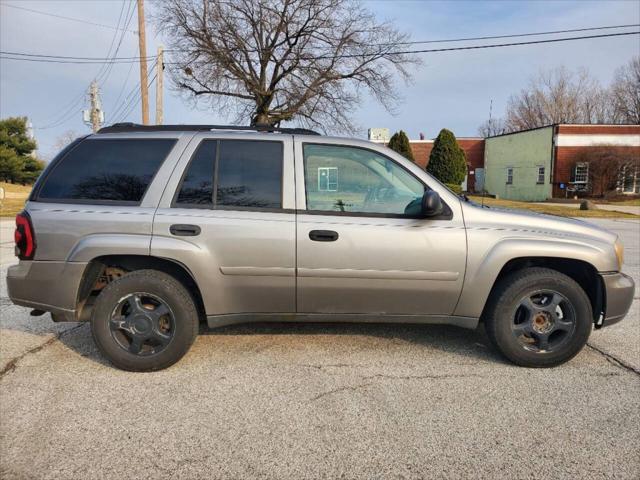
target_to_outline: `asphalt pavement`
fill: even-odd
[[[54,324],[47,316],[30,318],[28,310],[11,305],[6,297],[6,266],[14,261],[7,253],[6,234],[11,229],[1,222],[0,413],[0,479],[187,478],[269,478],[278,479],[331,478],[640,478],[640,301],[637,297],[627,320],[592,334],[588,345],[574,360],[558,368],[541,370],[520,368],[509,364],[490,348],[484,333],[442,326],[261,324],[229,327],[201,333],[187,357],[168,370],[148,374],[122,372],[110,366],[96,350],[87,324]],[[640,285],[640,223],[632,220],[590,220],[618,232],[626,243],[626,270]]]

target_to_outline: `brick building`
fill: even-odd
[[[605,146],[615,151],[620,157],[635,158],[635,165],[624,172],[624,179],[620,187],[621,193],[640,194],[640,168],[638,164],[640,160],[640,125],[562,125],[555,126],[554,149],[555,166],[553,174],[553,197],[560,197],[565,196],[565,189],[561,188],[563,184],[571,190],[580,190],[582,186],[587,186],[589,177],[588,170],[588,162],[584,161],[585,151],[597,147]]]
[[[467,192],[480,192],[483,188],[490,193],[506,199],[530,201],[543,201],[553,197],[569,197],[577,194],[586,195],[590,193],[588,162],[584,161],[585,154],[596,149],[605,147],[615,152],[617,156],[630,160],[622,172],[619,192],[626,194],[640,194],[640,125],[601,125],[555,124],[538,128],[483,138],[470,138],[462,137],[457,139],[467,158],[468,174],[462,186]],[[425,169],[435,140],[410,140],[410,145],[417,165]],[[386,144],[389,140],[389,129],[370,129],[369,140]]]
[[[640,125],[589,125],[557,124],[538,128],[490,137],[485,140],[484,163],[485,188],[489,193],[498,195],[502,198],[531,201],[542,201],[552,197],[572,196],[577,193],[589,194],[589,165],[584,159],[589,151],[604,147],[614,150],[619,156],[629,160],[629,166],[622,172],[621,193],[630,194],[640,194]]]

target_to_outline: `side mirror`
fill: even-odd
[[[422,198],[422,215],[426,217],[431,217],[436,216],[442,213],[443,207],[441,199],[439,195],[436,191],[430,190],[426,190]]]

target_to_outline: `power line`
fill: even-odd
[[[344,58],[356,58],[376,56],[385,56],[406,54],[429,53],[494,48],[562,42],[589,39],[607,38],[640,34],[640,30],[633,32],[628,32],[550,39],[494,44],[476,45],[457,47],[451,47],[435,49],[382,51],[367,53],[311,56],[302,56],[301,59],[315,60]],[[25,58],[39,56],[34,54],[22,54],[14,52],[0,52],[0,59],[52,63],[79,64],[107,64],[116,63],[125,64],[139,61],[141,57],[122,57],[116,58],[98,59],[94,57],[76,57],[48,56],[41,58]],[[165,64],[179,64],[183,62],[165,62]],[[150,55],[145,59],[154,59],[155,55]],[[5,56],[8,55],[20,55],[20,57],[14,56]]]
[[[135,31],[123,29],[109,25],[97,23],[82,19],[64,16],[42,11],[33,9],[10,4],[4,3],[3,2],[2,6],[21,10],[43,15],[76,22],[99,27],[106,28],[114,30],[125,30],[131,33],[136,33]]]
[[[312,59],[355,58],[366,56],[418,53],[427,53],[473,49],[492,48],[522,45],[548,43],[586,39],[613,37],[638,34],[639,32],[620,32],[616,33],[559,38],[506,43],[478,45],[459,47],[452,47],[436,49],[411,50],[369,53],[361,54],[345,54],[312,56],[306,57]],[[9,51],[0,51],[0,59],[30,61],[50,63],[71,63],[80,64],[87,63],[92,64],[127,63],[140,61],[141,57],[137,56],[127,57],[88,57],[39,54]],[[582,31],[640,26],[640,25],[629,25],[594,27],[580,29],[564,30],[495,36],[459,38],[453,39],[430,40],[413,42],[400,42],[399,44],[437,43],[518,37],[526,36],[552,34],[561,32]],[[155,55],[148,55],[146,59],[154,59]],[[371,44],[377,46],[393,45],[391,44]],[[164,52],[176,52],[177,50],[168,49]]]
[[[84,100],[85,96],[84,90],[80,95],[74,98],[68,105],[69,106],[63,108],[63,113],[53,117],[55,119],[40,127],[34,127],[35,129],[40,130],[48,129],[56,127],[66,122],[73,117],[74,114],[79,112],[79,110],[75,110],[80,107]]]
[[[78,113],[78,109],[82,104],[86,93],[82,91],[79,96],[74,98],[67,106],[62,109],[63,113],[55,117],[55,120],[48,122],[44,127],[35,127],[40,130],[54,128],[67,122],[73,118]],[[126,33],[133,14],[133,9],[129,8],[125,18],[129,17],[124,28],[121,31],[120,39],[112,57],[116,56]],[[113,64],[106,65],[103,63],[94,78],[98,79],[103,75],[103,84],[107,80],[113,68]],[[120,27],[125,5],[127,0],[123,0],[120,11],[117,26]],[[107,55],[111,52],[116,38],[118,34],[119,30],[115,30]],[[133,64],[132,61],[130,68]]]
[[[44,126],[35,128],[42,130],[54,128],[67,122],[77,113],[77,109],[83,102],[85,95],[82,91],[80,95],[71,100],[71,102],[61,109],[63,113],[52,118],[56,119],[48,122]],[[111,69],[113,65],[106,66],[103,64],[95,76],[96,79],[103,75],[109,75],[107,69]],[[112,38],[107,55],[111,52],[116,38],[120,30],[116,29]],[[120,27],[123,12],[126,0],[122,0],[122,3],[118,20],[117,27]],[[121,36],[121,41],[126,32],[123,29]]]
[[[128,28],[133,17],[134,9],[134,3],[130,0],[122,0],[118,21],[106,56],[112,59],[116,58],[127,32],[133,32]],[[67,122],[75,116],[83,102],[85,96],[83,91],[79,96],[74,99],[63,109],[63,113],[59,115],[52,121],[42,127],[36,127],[39,129],[47,129],[54,128]],[[104,86],[112,71],[114,63],[103,63],[94,78],[101,81]],[[119,99],[124,89],[134,62],[132,60],[127,77],[118,97]],[[120,32],[120,36],[115,49],[111,56],[111,52],[118,36]],[[127,1],[129,1],[127,12],[123,15]],[[120,28],[122,22],[124,28]]]
[[[613,29],[618,29],[635,27],[639,27],[640,24],[624,24],[620,25],[613,25],[593,27],[587,27],[572,29],[559,30],[539,32],[531,32],[516,34],[495,35],[489,36],[466,37],[443,39],[437,39],[413,41],[389,43],[371,43],[370,46],[386,46],[409,45],[440,43],[452,43],[464,41],[472,41],[524,37],[535,36],[552,35],[566,33],[572,33]],[[321,45],[315,48],[322,49],[331,48],[333,47]],[[179,51],[177,50],[167,49],[165,52]],[[255,52],[261,51],[258,49],[251,50]]]
[[[114,109],[115,109],[119,102],[125,90],[129,80],[133,67],[134,63],[131,63],[128,70],[124,83],[123,83],[118,95],[113,103],[113,105]]]
[[[114,119],[120,116],[129,106],[131,101],[135,100],[136,94],[139,94],[140,82],[138,81],[133,88],[125,97],[118,107],[114,109],[114,111],[109,115]]]
[[[440,48],[438,49],[432,49],[380,52],[356,54],[349,54],[322,56],[306,57],[300,57],[307,59],[317,59],[354,58],[377,56],[385,56],[407,54],[430,53],[478,49],[495,48],[526,45],[540,44],[569,41],[612,37],[632,35],[639,35],[640,31],[629,32],[605,34],[551,39],[537,40],[496,44],[475,45],[469,46]]]
[[[140,80],[134,87],[125,97],[121,104],[115,109],[111,115],[112,118],[120,117],[121,118],[125,118],[130,112],[139,102],[141,100],[140,89]],[[153,63],[150,69],[150,72],[154,71],[157,61]],[[156,77],[155,75],[149,83],[149,87]],[[132,101],[134,106],[130,106]]]
[[[111,53],[117,37],[120,32],[118,30],[114,30],[114,31],[106,56],[110,58],[116,56],[111,54]],[[116,27],[119,27],[121,23],[123,12],[124,14],[124,8],[126,0],[122,0],[118,19]],[[110,65],[102,65],[95,78],[96,80],[106,73]],[[126,32],[122,32],[123,35]]]
[[[370,53],[348,54],[309,56],[301,56],[300,59],[309,60],[316,60],[345,58],[384,57],[394,55],[443,52],[484,49],[527,45],[542,44],[560,42],[590,39],[596,39],[640,34],[640,30],[633,32],[628,32],[572,37],[568,37],[552,39],[537,40],[495,44],[476,45],[433,49],[409,50],[379,51]],[[165,65],[184,65],[189,63],[181,62],[165,62]]]
[[[73,64],[81,65],[112,64],[122,64],[135,63],[139,61],[141,57],[137,57],[129,59],[120,58],[97,60],[72,60],[45,58],[29,58],[22,56],[6,56],[8,55],[0,52],[0,59],[7,60],[23,61],[41,63]],[[155,59],[154,55],[145,57],[148,59]]]
[[[574,32],[621,28],[638,27],[640,24],[629,24],[623,25],[603,26],[541,32],[535,32],[516,34],[490,36],[427,40],[395,43],[395,44],[386,43],[370,44],[372,46],[408,45],[413,44],[444,43],[466,41],[486,40],[491,39],[509,38],[546,35]],[[137,56],[127,57],[117,57],[113,56],[99,57],[67,56],[59,55],[41,54],[7,51],[0,51],[0,54],[5,55],[28,57],[38,57],[48,59],[81,61],[102,63],[109,61],[119,62],[130,61],[138,61],[142,57]],[[560,41],[587,38],[599,38],[605,36],[609,36],[634,34],[638,32],[624,32],[612,34],[542,40],[539,42]],[[179,51],[174,49],[166,49],[165,52],[174,52]],[[134,9],[131,9],[129,19],[127,25],[129,24]],[[513,44],[501,44],[496,46],[508,45],[508,46]],[[147,59],[155,57],[153,56],[147,56]],[[423,51],[416,51],[417,54]],[[356,53],[352,56],[358,56]],[[346,55],[339,55],[338,57]]]
[[[133,13],[135,9],[133,8],[134,4],[133,2],[130,2],[128,11],[124,18],[125,25],[125,29],[128,27],[133,17]],[[126,31],[127,30],[123,30],[115,50],[112,56],[111,55],[112,60],[116,58],[119,51],[122,45]],[[104,85],[108,79],[113,69],[113,63],[107,65],[102,80],[99,80],[102,85]],[[123,0],[123,3],[121,12],[124,11],[124,5],[127,0]],[[119,18],[118,25],[120,22]]]
[[[398,42],[393,45],[411,45],[437,43],[449,43],[465,41],[490,40],[494,39],[511,38],[550,35],[568,33],[575,33],[579,32],[626,28],[639,27],[640,24],[627,24],[625,25],[602,26],[596,27],[587,27],[583,28],[559,30],[542,32],[534,32],[518,34],[511,34],[490,36],[468,37],[448,39],[441,39],[416,41]],[[371,45],[382,46],[392,45],[388,43],[377,43]]]
[[[117,122],[121,122],[127,118],[128,116],[139,103],[141,100],[141,95],[139,91],[138,93],[135,100],[129,107],[126,111],[120,118]],[[152,86],[155,81],[157,77],[157,73],[156,73],[147,85],[149,89]]]
[[[70,56],[57,55],[43,54],[39,54],[19,52],[7,51],[0,51],[0,54],[29,57],[40,57],[49,59],[74,60],[101,61],[101,63],[105,61],[116,60],[133,60],[137,61],[141,58],[138,56],[124,57],[120,57],[112,58],[111,56],[101,57],[92,57]]]

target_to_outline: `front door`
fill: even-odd
[[[416,218],[416,208],[427,186],[416,176],[398,163],[373,149],[326,143],[303,143],[296,146],[296,167],[298,184],[297,249],[297,305],[299,313],[383,314],[394,315],[447,315],[453,312],[461,291],[466,261],[466,236],[459,205],[446,206],[444,214],[437,218]]]

